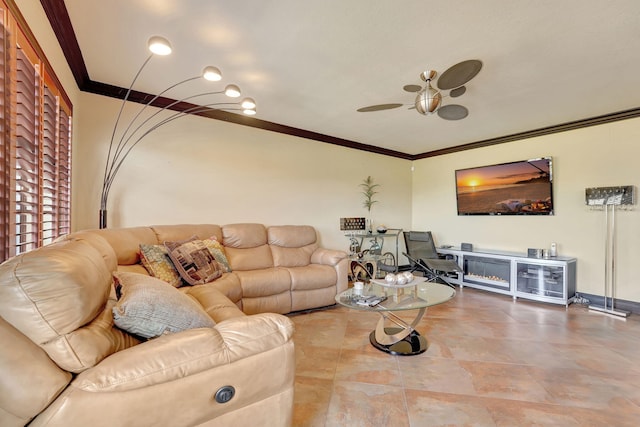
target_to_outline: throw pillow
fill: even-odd
[[[219,241],[212,237],[208,239],[203,240],[205,245],[213,255],[216,260],[222,267],[225,272],[232,272],[224,247]]]
[[[158,245],[140,244],[140,254],[141,262],[150,275],[166,282],[175,287],[180,287],[183,283],[181,277],[170,258],[164,245]]]
[[[194,236],[189,240],[178,242],[165,242],[168,254],[183,280],[192,285],[204,284],[212,281],[220,277],[223,273],[222,269],[203,241]]]
[[[162,280],[141,274],[122,272],[118,272],[113,274],[116,294],[120,297],[112,309],[115,326],[132,334],[145,338],[153,338],[164,334],[177,332],[193,328],[208,327],[214,327],[215,323],[198,303],[190,297]]]

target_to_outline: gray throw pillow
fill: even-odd
[[[207,327],[214,327],[215,323],[194,299],[165,282],[159,279],[137,273],[117,272],[114,276],[114,285],[119,299],[113,308],[114,322],[116,326],[132,334],[145,338],[151,338],[166,334],[194,328]]]

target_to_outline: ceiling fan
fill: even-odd
[[[442,118],[448,120],[459,120],[468,116],[468,109],[461,105],[455,104],[441,105],[443,96],[441,91],[449,90],[448,97],[457,98],[466,92],[465,84],[475,77],[482,68],[482,62],[478,60],[467,60],[452,66],[443,73],[435,83],[438,89],[434,88],[431,84],[438,74],[435,70],[427,70],[420,73],[420,78],[424,82],[424,86],[409,84],[402,87],[406,92],[417,93],[414,103],[409,109],[416,109],[420,114],[429,115],[435,112]],[[391,103],[368,106],[357,109],[358,112],[372,112],[398,108],[407,104]]]

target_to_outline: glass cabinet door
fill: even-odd
[[[527,263],[517,263],[517,292],[559,298],[564,298],[564,274],[565,276],[564,266],[531,264]]]

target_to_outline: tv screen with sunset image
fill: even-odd
[[[458,215],[553,215],[552,178],[552,163],[551,158],[534,159],[458,170],[455,172]]]

